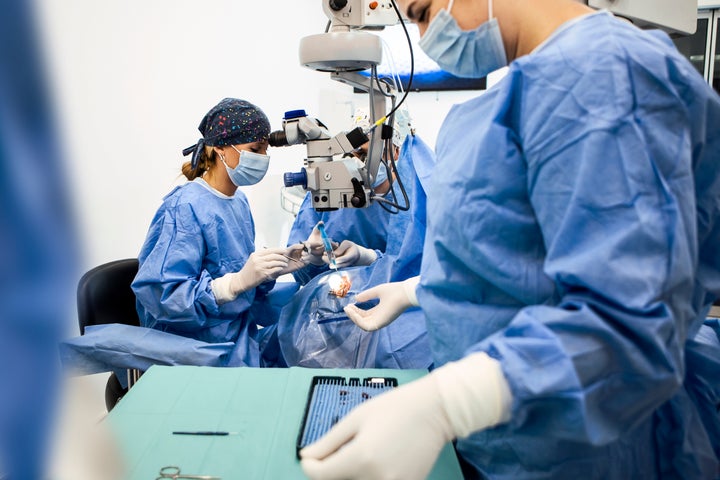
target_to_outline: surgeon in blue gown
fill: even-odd
[[[301,451],[302,466],[309,478],[425,478],[444,443],[454,440],[467,478],[516,479],[716,479],[719,473],[718,385],[720,366],[717,325],[705,321],[711,304],[720,294],[720,99],[663,32],[642,30],[605,12],[569,0],[399,0],[402,10],[420,27],[422,48],[444,68],[461,76],[480,77],[510,62],[506,76],[484,94],[452,108],[440,129],[436,146],[437,166],[428,197],[428,227],[419,286],[407,281],[385,284],[356,295],[359,303],[378,297],[379,305],[369,309],[346,307],[353,320],[367,329],[384,327],[408,305],[419,304],[425,314],[436,368],[429,375],[366,402],[340,421],[325,437]]]
[[[328,265],[322,259],[323,250],[319,232],[315,227],[321,220],[324,224],[327,234],[337,246],[336,256],[338,261],[347,266],[368,265],[384,253],[388,245],[389,225],[392,215],[377,201],[365,208],[348,208],[330,211],[318,212],[313,207],[309,191],[303,200],[288,237],[288,245],[294,245],[301,241],[312,248],[305,256],[306,267],[293,273],[295,280],[304,285],[317,275],[328,271]],[[411,119],[406,109],[398,109],[394,115],[392,143],[391,151],[387,152],[396,162],[400,158],[401,148],[411,129]],[[394,198],[393,192],[388,193],[390,185],[386,166],[382,164],[378,168],[376,180],[372,183],[375,194],[387,197],[392,202]],[[352,123],[353,127],[367,128],[371,125],[368,110],[359,107],[354,113]],[[359,148],[355,154],[363,163],[368,153],[369,141]]]
[[[432,362],[424,318],[420,309],[409,309],[387,328],[376,332],[365,332],[350,321],[343,309],[358,291],[386,282],[403,280],[419,275],[426,227],[426,188],[435,164],[434,153],[419,136],[412,134],[406,136],[397,165],[398,176],[404,187],[410,206],[409,210],[388,215],[387,250],[370,265],[339,269],[339,273],[331,271],[317,275],[301,289],[282,310],[277,326],[275,343],[270,342],[261,350],[267,366],[299,366],[315,368],[379,368],[424,369],[430,367]],[[353,284],[346,298],[338,298],[329,291],[332,278],[339,275],[347,275]],[[397,180],[392,187],[396,197],[403,198]]]
[[[267,152],[270,125],[266,115],[255,105],[242,99],[226,98],[213,107],[204,117],[199,126],[202,137],[197,144],[184,150],[184,154],[193,156],[181,169],[189,181],[176,188],[165,197],[152,222],[145,242],[139,254],[140,267],[132,285],[142,326],[213,344],[232,342],[234,347],[226,366],[259,366],[259,324],[275,323],[266,316],[272,313],[267,297],[274,286],[277,277],[304,265],[298,260],[289,260],[296,252],[287,248],[270,248],[256,251],[254,223],[248,202],[240,187],[256,184],[265,176],[269,163]]]

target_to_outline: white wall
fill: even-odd
[[[323,32],[327,20],[317,0],[287,0],[279,2],[236,0],[38,0],[65,146],[84,255],[81,271],[106,261],[138,255],[149,224],[164,195],[180,180],[181,150],[198,140],[197,124],[208,109],[224,97],[242,97],[260,106],[269,116],[274,130],[279,128],[284,111],[302,107],[328,125],[333,133],[347,128],[353,108],[364,99],[351,93],[350,88],[329,79],[329,75],[300,67],[297,58],[298,41],[304,36]],[[252,205],[257,231],[257,245],[283,245],[293,216],[281,209],[279,195],[283,172],[300,169],[305,151],[303,146],[271,149],[272,163],[269,175],[257,186],[245,189]],[[408,103],[417,131],[432,146],[443,117],[452,104],[474,96],[479,92],[409,94]]]

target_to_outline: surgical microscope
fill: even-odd
[[[392,0],[322,0],[323,9],[329,20],[326,32],[302,38],[299,47],[299,60],[303,66],[317,71],[330,73],[331,79],[351,86],[369,94],[370,128],[358,128],[332,136],[322,122],[307,115],[304,110],[293,110],[285,113],[282,123],[282,130],[271,132],[269,142],[272,147],[305,144],[307,156],[300,172],[289,172],[284,175],[284,185],[288,187],[300,185],[311,194],[313,208],[318,211],[329,211],[344,208],[365,208],[375,200],[384,201],[371,190],[385,150],[383,145],[391,140],[393,115],[405,97],[397,103],[398,92],[397,85],[386,79],[377,78],[376,66],[382,62],[382,43],[380,37],[368,31],[382,29],[400,22],[400,12]],[[363,163],[352,157],[354,151],[367,142],[370,147]],[[370,69],[369,77],[357,72]],[[392,108],[385,108],[389,99]]]

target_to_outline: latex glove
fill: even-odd
[[[408,480],[423,479],[427,477],[444,445],[449,441],[509,420],[512,396],[498,361],[489,357],[483,351],[439,368],[422,378],[371,399],[357,407],[341,420],[321,439],[300,451],[302,469],[309,478],[316,480],[341,479],[358,479],[377,480],[402,478]]]
[[[374,250],[363,247],[349,240],[343,240],[338,247],[334,250],[334,254],[337,266],[339,268],[354,266],[366,266],[372,264],[377,258],[377,254]],[[329,264],[329,259],[326,254],[322,260]]]
[[[307,239],[303,244],[305,247],[305,251],[302,257],[303,262],[317,266],[322,266],[324,263],[322,258],[325,251],[324,246],[320,232],[316,225]]]
[[[248,258],[245,264],[239,272],[229,273],[211,282],[211,288],[218,303],[224,303],[236,299],[239,294],[254,288],[267,281],[276,279],[288,265],[289,260],[284,256],[285,248],[274,248],[255,251]]]
[[[381,284],[357,294],[356,302],[361,303],[375,298],[379,298],[379,303],[368,310],[359,309],[355,304],[348,305],[343,309],[350,319],[363,330],[374,331],[387,325],[396,319],[403,311],[412,306],[419,306],[415,290],[421,277],[415,276],[401,282],[393,282]]]
[[[285,274],[289,274],[306,267],[307,265],[303,259],[304,251],[304,245],[301,243],[297,243],[286,248],[283,254],[289,261],[286,268],[285,268],[279,273],[278,277]]]

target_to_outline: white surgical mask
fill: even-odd
[[[225,161],[224,157],[221,157],[231,181],[238,187],[254,185],[261,181],[264,177],[268,169],[270,156],[243,150],[241,151],[231,145],[240,155],[239,162],[235,168],[230,168]]]
[[[449,13],[455,0],[450,0],[447,8],[438,12],[431,22],[419,44],[428,56],[432,59],[444,70],[459,77],[472,78],[483,78],[489,73],[507,65],[507,60],[499,25],[496,18],[492,18],[492,0],[489,0],[489,20],[480,25],[476,29],[467,31],[461,30],[456,21]]]

